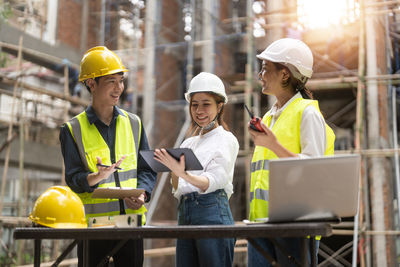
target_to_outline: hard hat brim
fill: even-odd
[[[119,69],[115,70],[108,72],[104,74],[99,74],[97,75],[93,73],[92,75],[85,75],[81,77],[80,75],[79,77],[79,81],[82,82],[88,79],[93,79],[99,77],[108,76],[106,75],[111,75],[122,72],[127,72],[130,70],[126,69]]]
[[[208,91],[204,90],[206,91],[198,91],[189,93],[185,93],[185,98],[188,103],[190,103],[191,95],[192,95],[196,93],[209,93],[218,95],[224,98],[224,104],[228,103],[228,101],[227,96],[222,95],[214,92],[212,91]]]
[[[311,78],[313,73],[313,71],[305,68],[300,68],[299,66],[295,66],[291,65],[294,67],[298,70],[300,74],[308,78]],[[288,64],[292,64],[287,62],[278,61],[265,55],[261,54],[255,56],[259,59],[262,60],[271,61],[269,62],[279,63],[284,65]]]

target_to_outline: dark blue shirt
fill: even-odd
[[[87,179],[87,177],[91,172],[85,170],[85,168],[81,161],[77,146],[72,136],[68,126],[65,124],[61,127],[59,136],[65,167],[65,179],[68,186],[76,193],[91,192],[99,185],[89,186]],[[120,159],[115,159],[115,149],[116,121],[118,116],[126,116],[118,107],[114,106],[113,117],[109,126],[105,124],[99,119],[91,106],[86,109],[86,113],[90,124],[94,123],[99,132],[110,149],[111,162],[114,163]],[[151,193],[156,183],[156,175],[147,164],[138,152],[137,177],[137,188],[141,188],[145,189],[147,198],[146,201],[149,201],[151,197]],[[149,146],[146,134],[142,125],[140,141],[139,146],[139,150],[148,150]]]

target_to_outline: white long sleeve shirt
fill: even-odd
[[[201,189],[191,184],[180,177],[179,178],[177,189],[173,191],[175,197],[179,200],[182,195],[193,192],[197,192],[200,194],[205,194],[213,192],[219,189],[224,189],[228,196],[229,199],[233,192],[233,185],[232,183],[235,163],[239,149],[239,145],[237,139],[231,132],[227,131],[221,126],[220,126],[205,134],[200,136],[194,136],[187,139],[181,144],[180,148],[191,148],[203,167],[203,170],[197,171],[187,171],[192,174],[206,177],[209,181],[209,186],[207,190],[203,192]]]
[[[323,117],[319,111],[313,106],[309,105],[304,110],[302,116],[300,127],[300,135],[301,153],[297,155],[301,158],[306,158],[316,156],[324,156],[327,144],[326,143],[326,132],[325,121]],[[279,109],[277,108],[276,103],[273,106],[270,111],[270,115],[272,116],[271,121],[269,128],[271,129],[279,117],[287,106],[296,99],[302,97],[300,93],[298,92],[283,106]]]

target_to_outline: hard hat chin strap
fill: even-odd
[[[198,135],[202,135],[204,131],[208,131],[214,128],[215,126],[216,121],[219,115],[219,112],[215,117],[210,123],[203,127],[202,127],[196,123],[200,129],[200,134]]]

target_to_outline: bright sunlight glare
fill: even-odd
[[[297,13],[298,11],[299,22],[306,28],[322,28],[331,26],[336,25],[342,25],[350,23],[355,21],[359,14],[359,8],[358,3],[354,0],[298,0],[298,6]]]

